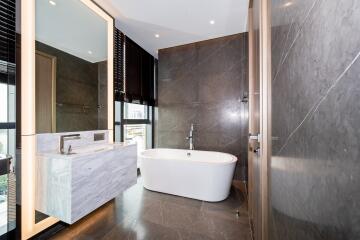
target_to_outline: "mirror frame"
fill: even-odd
[[[21,88],[21,141],[22,143],[21,156],[21,239],[28,239],[46,229],[59,221],[59,220],[53,217],[49,217],[35,224],[35,182],[36,170],[35,166],[36,162],[36,145],[35,118],[36,114],[35,109],[35,21],[36,17],[35,10],[35,0],[21,1],[21,77],[22,81]],[[108,121],[109,143],[113,142],[114,111],[113,86],[113,43],[114,21],[113,17],[111,16],[95,3],[91,0],[79,0],[86,6],[107,22],[108,48],[107,70],[108,72],[107,81],[108,85],[107,89],[108,101]]]

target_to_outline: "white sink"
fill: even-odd
[[[115,143],[113,144],[99,144],[82,147],[74,148],[71,153],[70,155],[79,154],[86,154],[100,152],[108,150],[113,150],[119,147],[123,147],[125,145],[122,143]]]
[[[62,158],[73,158],[82,156],[90,154],[94,154],[106,151],[116,150],[117,149],[122,148],[129,145],[123,143],[110,143],[106,144],[93,144],[85,146],[78,147],[74,147],[71,152],[70,154],[62,154],[58,151],[47,152],[41,153],[39,155],[51,157]]]

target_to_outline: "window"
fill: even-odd
[[[144,105],[129,103],[125,103],[124,106],[124,119],[141,119],[145,120],[148,119],[148,106]]]
[[[15,86],[2,83],[0,83],[0,154],[9,154],[15,157],[15,112],[16,108],[15,103]]]
[[[120,142],[137,143],[139,153],[146,149],[153,147],[153,113],[155,104],[157,71],[157,63],[156,59],[125,35],[115,28],[114,35],[114,87],[115,109],[115,119],[114,134],[116,142]]]
[[[138,149],[138,153],[146,149],[147,141],[147,136],[146,125],[144,124],[130,124],[122,126],[124,127],[124,141],[130,143],[137,143]]]
[[[4,174],[4,169],[0,169],[1,174],[0,175],[0,236],[7,232],[15,227],[15,212],[9,210],[9,206],[14,206],[16,202],[9,201],[9,194],[12,195],[14,194],[14,189],[9,187],[9,183],[12,187],[15,182],[14,172],[15,150],[16,137],[15,126],[15,87],[16,86],[4,83],[0,83],[0,154],[9,155],[13,156],[10,168],[12,172]]]
[[[0,237],[1,240],[5,233],[14,229],[16,224],[15,199],[15,192],[16,178],[14,170],[15,158],[15,114],[16,110],[15,101],[15,73],[16,69],[15,58],[16,41],[15,32],[15,18],[16,0],[8,0],[6,1],[1,1],[1,9],[0,13],[1,21],[0,42],[1,40],[0,51],[0,154],[8,154],[14,157],[10,160],[10,173],[8,167],[4,168],[2,163],[0,170]],[[2,158],[7,158],[3,156]]]
[[[139,154],[146,149],[153,147],[153,142],[152,138],[153,134],[153,130],[152,115],[153,107],[145,105],[131,103],[119,102],[115,102],[115,141],[119,142],[136,143],[138,148],[138,154]],[[139,168],[139,161],[138,166]]]

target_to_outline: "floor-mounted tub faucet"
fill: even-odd
[[[194,138],[193,134],[194,130],[194,124],[191,124],[190,130],[189,132],[189,136],[185,139],[189,141],[189,148],[190,150],[194,150],[194,145],[193,141],[194,142],[193,138]]]

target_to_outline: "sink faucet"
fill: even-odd
[[[71,144],[69,144],[67,152],[67,154],[71,154],[72,152],[72,148]]]
[[[65,153],[64,148],[64,142],[67,140],[71,140],[80,139],[80,134],[71,134],[67,135],[64,135],[60,136],[60,153],[63,154],[67,154],[71,153],[71,145],[69,146],[68,151],[69,152]]]
[[[191,124],[189,135],[190,136],[186,137],[186,140],[190,141],[189,142],[189,148],[190,150],[194,150],[195,149],[194,146],[193,136],[194,128],[194,124]]]

